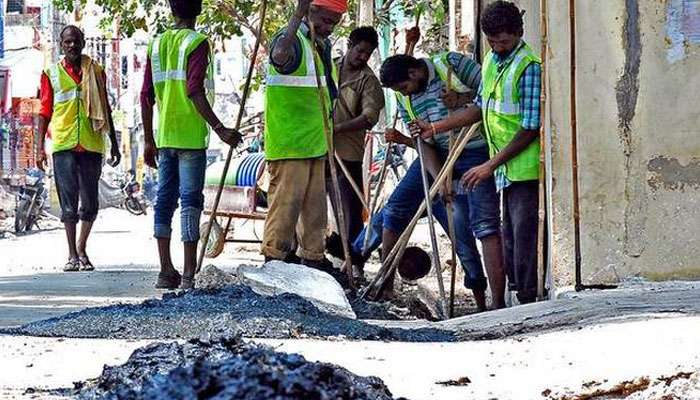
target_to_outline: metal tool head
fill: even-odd
[[[415,246],[407,247],[398,265],[398,271],[401,277],[406,280],[417,280],[423,278],[430,272],[431,266],[431,259],[427,252],[420,248]]]

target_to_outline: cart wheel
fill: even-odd
[[[214,258],[218,256],[223,250],[225,242],[225,235],[220,225],[214,220],[211,230],[208,242],[205,247],[205,256],[209,258]],[[207,227],[210,222],[207,222],[200,225],[200,245],[204,245],[205,236]]]

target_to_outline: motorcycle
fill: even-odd
[[[42,218],[48,195],[43,182],[45,175],[44,171],[34,168],[28,171],[24,185],[20,189],[16,196],[15,221],[14,226],[16,234],[30,231],[35,227],[39,228],[38,221]]]
[[[136,180],[134,174],[129,174],[129,179],[120,180],[120,187],[124,196],[123,205],[125,209],[134,215],[146,215],[148,204],[140,188],[140,184]]]

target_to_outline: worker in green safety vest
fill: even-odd
[[[294,250],[298,242],[296,254],[304,265],[325,270],[332,267],[324,255],[324,241],[327,219],[327,213],[324,169],[328,150],[324,127],[324,117],[330,127],[332,103],[337,96],[337,79],[331,56],[331,45],[328,38],[346,10],[346,0],[299,0],[295,11],[288,25],[275,35],[271,44],[270,58],[266,76],[264,145],[268,171],[270,178],[268,196],[269,208],[265,224],[262,252],[267,260],[296,260]],[[322,84],[321,89],[326,109],[322,109],[316,75],[316,64]],[[317,43],[312,43],[310,24],[314,27]]]
[[[209,142],[210,127],[224,143],[235,147],[242,140],[239,131],[225,127],[212,110],[214,91],[213,82],[212,51],[207,37],[195,30],[196,17],[201,13],[202,0],[169,0],[174,22],[174,26],[153,39],[148,46],[148,56],[141,95],[141,108],[145,139],[144,158],[145,164],[152,168],[158,168],[158,191],[154,214],[154,236],[157,240],[161,269],[155,288],[166,289],[189,289],[193,287],[196,267],[196,251],[199,238],[199,222],[204,203],[203,190],[207,163],[206,152]],[[178,205],[179,198],[181,213],[181,236],[184,247],[184,263],[182,276],[174,267],[170,253],[171,223],[174,212]],[[155,104],[159,112],[157,135],[153,134],[153,108]]]
[[[458,112],[443,120],[432,124],[417,120],[414,127],[425,139],[437,133],[482,121],[491,156],[488,161],[466,172],[460,180],[469,191],[483,181],[495,176],[497,188],[503,194],[503,217],[504,259],[509,288],[516,293],[521,304],[536,301],[538,279],[537,272],[537,250],[539,195],[540,98],[541,60],[523,40],[523,22],[521,12],[512,2],[496,1],[486,7],[481,18],[481,27],[491,47],[483,62],[481,86],[474,106]]]
[[[411,121],[419,119],[428,122],[437,122],[463,107],[471,100],[478,89],[481,77],[481,67],[470,56],[454,52],[443,52],[428,58],[417,59],[409,55],[398,55],[387,58],[382,65],[379,75],[382,85],[393,90],[398,100],[400,113],[404,122],[410,126]],[[464,286],[471,290],[479,310],[486,311],[486,288],[491,287],[492,308],[504,307],[503,295],[505,283],[502,262],[499,203],[494,183],[492,179],[482,182],[474,192],[456,191],[452,198],[442,197],[434,201],[432,208],[436,220],[448,231],[447,199],[454,207],[455,249],[465,273]],[[425,166],[419,158],[413,162],[383,207],[371,220],[373,234],[367,240],[367,249],[363,248],[367,229],[353,242],[353,252],[362,254],[365,258],[381,244],[383,255],[387,255],[394,246],[425,198],[420,171],[424,168],[431,174],[428,178],[431,182],[450,153],[450,133],[437,134],[425,139],[407,137],[395,129],[389,129],[384,133],[387,141],[414,147],[418,140],[423,140]],[[481,135],[476,135],[465,147],[454,166],[454,178],[489,159],[487,143]],[[392,297],[392,286],[389,282],[381,295],[385,298]],[[482,242],[484,263],[477,247],[475,238]],[[483,267],[488,271],[488,282]]]
[[[39,119],[39,138],[37,158],[37,167],[43,170],[47,161],[45,140],[50,127],[51,139],[52,168],[61,210],[61,219],[65,228],[69,258],[63,268],[65,272],[78,271],[90,271],[94,269],[86,250],[88,239],[99,209],[99,194],[98,185],[101,174],[105,149],[104,136],[109,135],[111,159],[106,162],[115,167],[121,158],[112,117],[112,111],[107,98],[107,82],[104,70],[96,61],[82,53],[85,45],[84,33],[75,25],[68,25],[60,32],[60,44],[64,57],[61,61],[48,67],[41,76],[41,109]],[[76,242],[78,221],[80,224],[80,232]]]

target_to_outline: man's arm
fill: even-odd
[[[371,129],[378,122],[380,113],[384,106],[384,98],[381,86],[376,78],[373,78],[368,80],[361,94],[361,104],[362,113],[357,117],[346,121],[340,122],[334,125],[334,133],[352,132]]]
[[[210,61],[210,50],[208,42],[204,41],[198,48],[193,51],[188,60],[187,71],[187,92],[188,96],[195,106],[198,112],[223,141],[231,146],[236,146],[241,140],[241,134],[235,130],[225,127],[213,111],[206,95],[204,84],[207,74],[207,68]]]
[[[425,140],[439,133],[450,131],[465,126],[473,125],[475,123],[481,121],[482,117],[481,107],[474,105],[464,109],[458,110],[446,118],[432,124],[422,120],[418,120],[412,121],[410,127],[413,135],[420,134]]]
[[[294,44],[296,41],[296,34],[303,18],[307,15],[311,0],[299,0],[295,11],[287,26],[286,31],[282,34],[273,47],[271,55],[271,60],[274,66],[283,66],[290,62],[290,60],[294,55]]]
[[[145,64],[143,83],[140,96],[140,104],[142,120],[144,131],[144,161],[146,165],[152,168],[157,168],[157,149],[153,133],[153,110],[155,102],[155,96],[152,78],[152,73],[150,57],[148,57]]]
[[[40,94],[41,108],[39,118],[39,134],[37,154],[35,158],[36,167],[44,172],[47,161],[47,156],[45,150],[45,140],[49,124],[52,117],[53,109],[53,90],[49,80],[45,73],[42,72],[40,84]]]
[[[112,166],[118,165],[121,159],[121,154],[118,143],[116,135],[116,131],[114,125],[111,106],[107,99],[106,105],[108,116],[109,131],[109,136],[111,144],[111,159],[107,162]],[[101,78],[103,81],[103,86],[106,91],[107,85],[106,73],[103,70],[101,74]],[[108,99],[106,92],[103,98]]]

